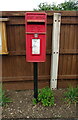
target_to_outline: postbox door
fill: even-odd
[[[26,52],[27,56],[27,61],[31,61],[32,59],[33,63],[35,61],[45,61],[46,45],[45,39],[46,41],[45,37],[46,39],[46,35],[41,34],[37,36],[39,37],[37,39],[36,37],[35,39],[34,34],[29,34],[27,35],[26,36],[28,40],[27,42],[26,40],[26,45],[27,43],[26,48],[26,50],[27,54]],[[44,39],[44,40],[43,41],[43,39]]]

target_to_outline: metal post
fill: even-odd
[[[34,62],[34,97],[37,101],[38,95],[38,63],[36,62]]]

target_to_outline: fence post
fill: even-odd
[[[60,28],[61,18],[61,14],[59,13],[54,13],[54,14],[53,18],[54,16],[53,21],[53,27],[52,40],[52,50],[51,63],[51,75],[50,88],[53,89],[57,89],[57,81],[58,71],[58,67],[59,53],[59,46],[60,32]]]

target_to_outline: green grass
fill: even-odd
[[[70,104],[73,103],[78,103],[78,86],[75,88],[71,86],[70,86],[64,94],[65,100],[66,101]]]
[[[7,104],[8,103],[12,102],[12,100],[6,95],[6,91],[1,89],[3,88],[0,86],[0,106],[3,106]]]

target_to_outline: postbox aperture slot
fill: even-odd
[[[28,25],[38,25],[36,24],[41,25],[45,25],[45,22],[27,22]]]

